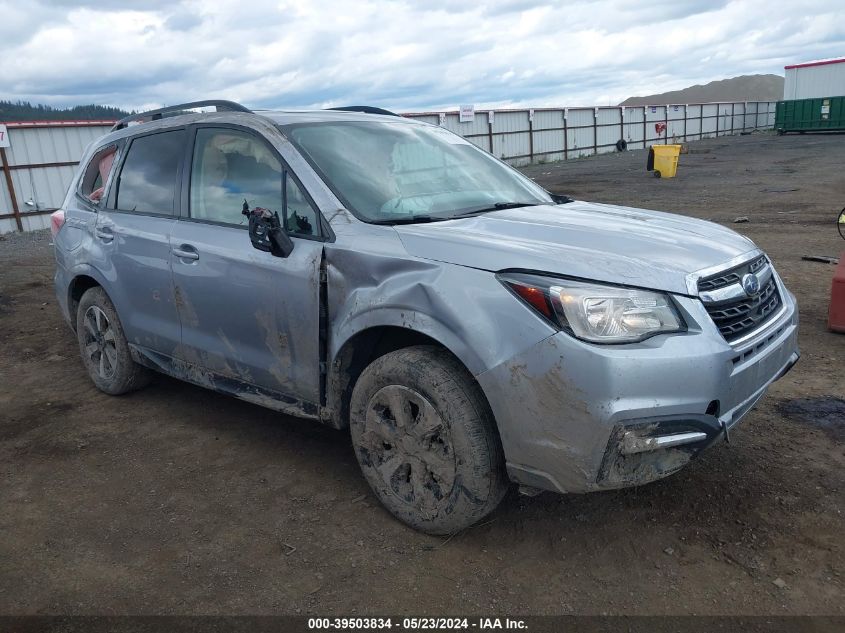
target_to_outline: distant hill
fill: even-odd
[[[711,82],[704,85],[696,85],[680,90],[639,97],[630,97],[618,105],[625,106],[700,103],[731,101],[777,101],[783,99],[784,89],[784,78],[780,76],[771,74],[763,75],[745,75]]]
[[[7,101],[0,101],[0,122],[12,121],[49,120],[88,120],[119,119],[129,115],[130,113],[115,107],[94,105],[82,105],[63,109],[39,104],[35,105],[28,102],[19,101],[15,102]]]

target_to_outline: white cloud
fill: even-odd
[[[22,99],[59,105],[98,102],[132,108],[215,97],[236,99],[253,107],[300,107],[366,103],[403,110],[454,107],[459,103],[486,105],[584,105],[616,103],[631,95],[665,91],[741,74],[782,73],[784,63],[841,55],[845,49],[845,8],[834,2],[656,0],[646,3],[611,0],[548,3],[508,0],[472,4],[464,0],[394,1],[287,0],[146,2],[43,0],[27,5],[0,0],[0,98]]]

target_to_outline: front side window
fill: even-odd
[[[318,214],[300,187],[291,176],[287,173],[285,190],[286,196],[286,203],[287,229],[289,233],[301,235],[319,235]]]
[[[461,137],[435,126],[396,122],[347,122],[286,125],[285,133],[316,168],[346,206],[362,220],[377,222],[403,222],[422,216],[444,219],[467,213],[496,209],[500,205],[527,205],[552,203],[548,193],[528,179]]]
[[[192,166],[190,190],[190,214],[193,219],[232,224],[245,224],[247,220],[243,212],[262,208],[281,216],[283,195],[282,191],[283,173],[281,163],[264,142],[247,133],[226,129],[201,128],[197,131]]]
[[[184,152],[186,134],[184,129],[153,134],[134,139],[129,149],[118,180],[115,208],[119,210],[160,215],[173,215],[175,208],[175,198],[179,165]]]

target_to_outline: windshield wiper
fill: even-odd
[[[542,203],[530,202],[498,202],[491,205],[487,205],[480,207],[466,209],[457,214],[450,216],[450,219],[457,218],[467,217],[484,213],[517,208],[533,206],[538,206]]]
[[[491,205],[486,205],[479,207],[472,207],[458,211],[458,213],[446,216],[417,215],[388,219],[371,220],[370,223],[380,225],[397,225],[423,223],[438,222],[467,217],[493,211],[533,206],[538,206],[542,203],[532,202],[498,202]]]
[[[370,223],[380,225],[397,225],[421,223],[444,221],[452,218],[449,217],[438,217],[427,215],[414,215],[405,217],[390,219],[371,220]]]

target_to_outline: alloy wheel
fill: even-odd
[[[85,313],[84,320],[84,352],[94,370],[100,378],[108,380],[114,377],[117,367],[117,355],[115,333],[111,322],[105,312],[99,307],[95,305],[89,307]]]
[[[388,385],[376,392],[368,403],[361,445],[373,467],[377,470],[388,489],[398,498],[417,509],[424,516],[433,517],[444,499],[448,498],[454,486],[456,474],[456,462],[449,429],[436,409],[424,396],[412,389],[399,385]]]

